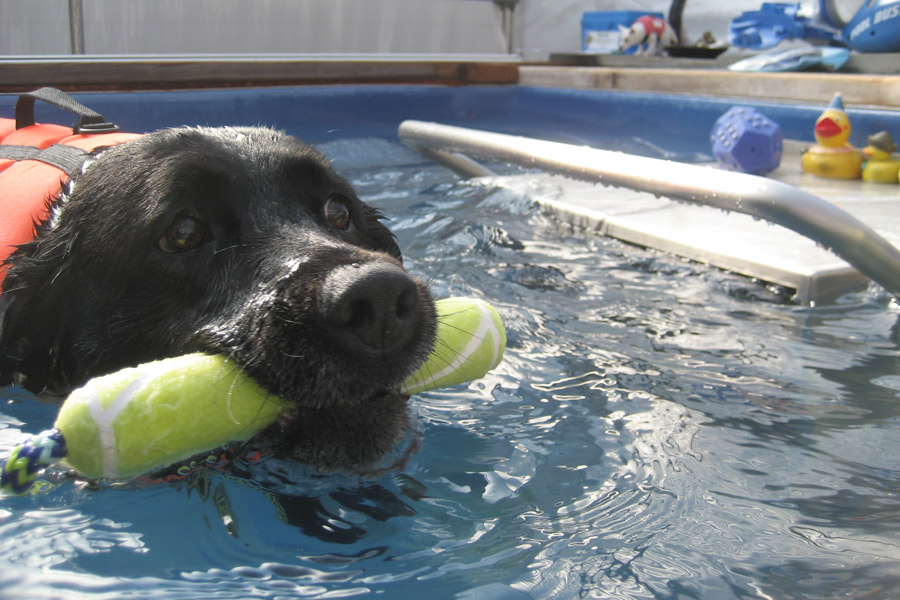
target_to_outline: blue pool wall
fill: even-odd
[[[634,137],[671,150],[674,143],[679,151],[710,154],[709,133],[717,118],[734,105],[755,107],[780,125],[785,138],[813,141],[812,126],[831,98],[823,98],[820,104],[751,101],[693,96],[601,90],[572,90],[514,86],[475,86],[459,87],[384,85],[348,85],[153,92],[80,93],[74,97],[120,125],[124,131],[145,132],[178,125],[265,125],[284,129],[311,142],[320,143],[340,138],[373,137],[396,139],[397,126],[405,119],[416,119],[584,145],[603,146],[612,138]],[[849,108],[853,134],[850,142],[863,147],[869,134],[886,129],[900,141],[900,110]],[[60,110],[38,103],[37,122],[71,123],[73,118]],[[0,115],[12,116],[16,95],[1,95]]]

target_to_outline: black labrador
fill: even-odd
[[[264,128],[184,128],[159,131],[104,151],[53,202],[50,219],[39,226],[38,237],[12,254],[0,298],[0,384],[15,382],[35,392],[63,393],[93,377],[147,361],[199,351],[229,355],[267,390],[294,404],[265,435],[292,457],[326,470],[365,471],[390,452],[411,426],[406,397],[399,392],[399,384],[423,362],[434,344],[436,310],[427,287],[401,266],[401,252],[378,212],[359,199],[349,183],[334,171],[321,153],[296,138]]]

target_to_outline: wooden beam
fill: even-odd
[[[835,92],[840,92],[845,102],[851,104],[895,108],[900,108],[900,75],[877,75],[803,72],[785,73],[750,73],[708,69],[685,69],[529,66],[522,65],[519,71],[519,85],[589,89],[608,89],[702,95],[724,98],[751,98],[761,100],[780,100],[813,103],[827,103]]]
[[[170,89],[275,85],[369,83],[464,85],[469,84],[515,84],[518,80],[518,62],[512,61],[395,58],[322,58],[262,56],[258,57],[161,57],[14,58],[0,59],[0,92],[18,92],[48,85],[67,90],[107,90]]]

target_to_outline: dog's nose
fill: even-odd
[[[370,353],[384,353],[401,348],[413,338],[418,318],[419,293],[415,280],[400,266],[386,262],[368,262],[338,267],[327,276],[322,289],[320,310],[328,323],[335,328],[336,337],[349,350],[362,351]]]

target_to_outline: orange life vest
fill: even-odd
[[[71,177],[80,172],[90,153],[98,148],[112,146],[138,138],[139,134],[120,133],[117,126],[106,122],[101,115],[85,107],[64,93],[52,88],[42,88],[28,94],[23,94],[16,104],[16,119],[0,119],[0,293],[7,268],[5,261],[15,251],[17,246],[33,240],[36,235],[36,224],[47,219],[49,215],[50,199],[58,195],[63,184]],[[44,100],[79,115],[79,122],[73,127],[34,123],[34,99]]]

